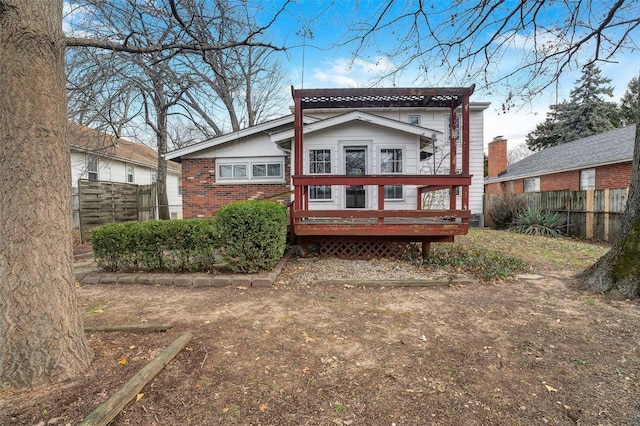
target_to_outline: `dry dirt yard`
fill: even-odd
[[[316,259],[290,259],[273,288],[187,288],[152,286],[92,285],[77,288],[86,326],[170,322],[175,327],[163,333],[91,333],[88,337],[96,357],[89,371],[74,380],[48,387],[15,392],[5,389],[0,395],[0,425],[75,425],[184,331],[192,331],[194,339],[113,421],[113,425],[483,425],[640,425],[640,304],[635,301],[615,300],[574,290],[571,275],[603,253],[607,248],[573,241],[558,241],[490,231],[475,231],[460,241],[527,257],[540,279],[468,284],[433,288],[353,287],[349,285],[316,285],[315,280],[333,278],[440,276],[453,271],[415,270],[411,264],[395,261],[354,262]]]

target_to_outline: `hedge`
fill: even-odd
[[[269,271],[282,258],[286,245],[286,235],[287,217],[285,207],[275,201],[252,200],[235,202],[225,205],[217,212],[215,220],[221,251],[221,255],[231,270],[235,272],[252,273],[261,269]]]
[[[98,265],[107,271],[164,270],[176,272],[181,271],[203,271],[210,270],[216,262],[217,241],[214,221],[210,219],[185,219],[187,220],[132,222],[102,225],[92,233],[92,246]]]
[[[261,269],[270,270],[283,256],[286,245],[286,210],[281,204],[271,201],[242,201],[224,205],[213,219],[190,219],[162,221],[130,222],[104,225],[96,229],[92,235],[92,246],[98,265],[108,271],[164,270],[173,272],[188,271],[211,271],[221,258],[233,272],[253,273]]]

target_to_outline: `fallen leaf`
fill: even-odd
[[[131,349],[131,350],[136,348],[136,346],[135,345],[131,345],[130,347],[129,345],[129,349]]]
[[[138,393],[136,396],[136,402],[140,400],[144,395],[144,393]]]
[[[245,286],[237,286],[236,289],[239,290],[246,290],[249,288]]]
[[[223,408],[222,412],[225,413],[226,413],[230,410],[228,409],[230,408],[227,407]]]
[[[127,364],[127,360],[125,356],[124,358],[122,358],[119,362],[120,365],[125,365]]]
[[[261,412],[265,412],[267,410],[268,406],[268,404],[266,403],[262,403],[264,404],[261,404],[259,408]]]
[[[545,384],[545,386],[548,392],[556,392],[559,391],[555,388],[549,385]]]
[[[353,289],[354,287],[353,285],[345,284],[344,287],[346,289]]]

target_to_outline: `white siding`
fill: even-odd
[[[282,156],[283,152],[275,144],[271,143],[270,135],[265,132],[249,136],[243,139],[237,141],[229,142],[184,156],[185,159],[190,158],[210,158],[247,157],[259,157]]]
[[[344,147],[367,147],[367,174],[380,174],[380,149],[387,148],[398,148],[403,150],[403,174],[418,174],[419,142],[418,136],[412,135],[399,131],[359,121],[356,121],[305,135],[304,145],[305,151],[303,155],[305,173],[309,173],[309,149],[331,149],[332,163],[332,174],[344,174]],[[404,186],[402,200],[385,200],[385,209],[392,210],[408,210],[416,208],[417,202],[415,186]],[[344,208],[344,187],[333,186],[332,191],[332,199],[328,201],[309,201],[310,209],[327,210]],[[377,209],[378,201],[377,186],[368,185],[366,189],[367,193],[367,209]]]

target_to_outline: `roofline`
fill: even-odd
[[[189,146],[166,153],[164,157],[168,160],[176,159],[189,154],[207,149],[232,141],[238,140],[267,130],[271,128],[277,127],[294,121],[294,114],[290,114],[275,119],[236,131],[212,138],[206,140]],[[310,122],[316,120],[308,116],[307,120]]]
[[[378,111],[401,110],[407,110],[411,111],[420,110],[430,110],[434,108],[441,109],[444,111],[450,111],[450,108],[446,107],[412,107],[408,106],[392,107],[384,107],[368,107],[364,108],[358,107],[339,108],[342,110],[347,110],[348,112],[355,111],[362,111],[365,109],[368,111]],[[469,102],[470,109],[476,111],[482,111],[488,109],[492,102],[484,101],[480,102]],[[318,113],[335,112],[337,108],[332,108],[323,107],[319,108],[305,108],[305,114],[310,113]]]
[[[154,170],[158,170],[158,163],[150,163],[142,161],[116,155],[108,153],[102,150],[98,150],[92,149],[79,145],[74,144],[70,144],[71,151],[91,154],[98,157],[105,157],[111,159],[119,160],[126,163],[147,167]],[[167,168],[168,171],[171,171],[176,173],[181,174],[181,170],[178,170],[179,165],[180,164],[172,161],[171,163],[175,164],[176,168],[169,166]]]
[[[321,130],[337,125],[347,123],[353,121],[359,121],[368,122],[419,136],[423,136],[431,140],[431,134],[438,134],[443,135],[443,132],[428,128],[414,125],[395,120],[358,110],[354,110],[349,112],[328,118],[309,124],[303,127],[304,134],[306,134]],[[291,129],[272,135],[271,141],[275,143],[294,138],[294,129]],[[362,119],[364,115],[369,119]]]
[[[547,171],[539,173],[533,174],[522,174],[513,176],[509,176],[503,177],[501,176],[489,178],[485,178],[484,184],[506,182],[514,180],[531,178],[549,175],[552,174],[560,173],[604,166],[622,163],[625,162],[632,162],[634,157],[629,157],[628,159],[624,159],[614,160],[606,162],[585,164],[585,165],[574,167],[555,170]]]

